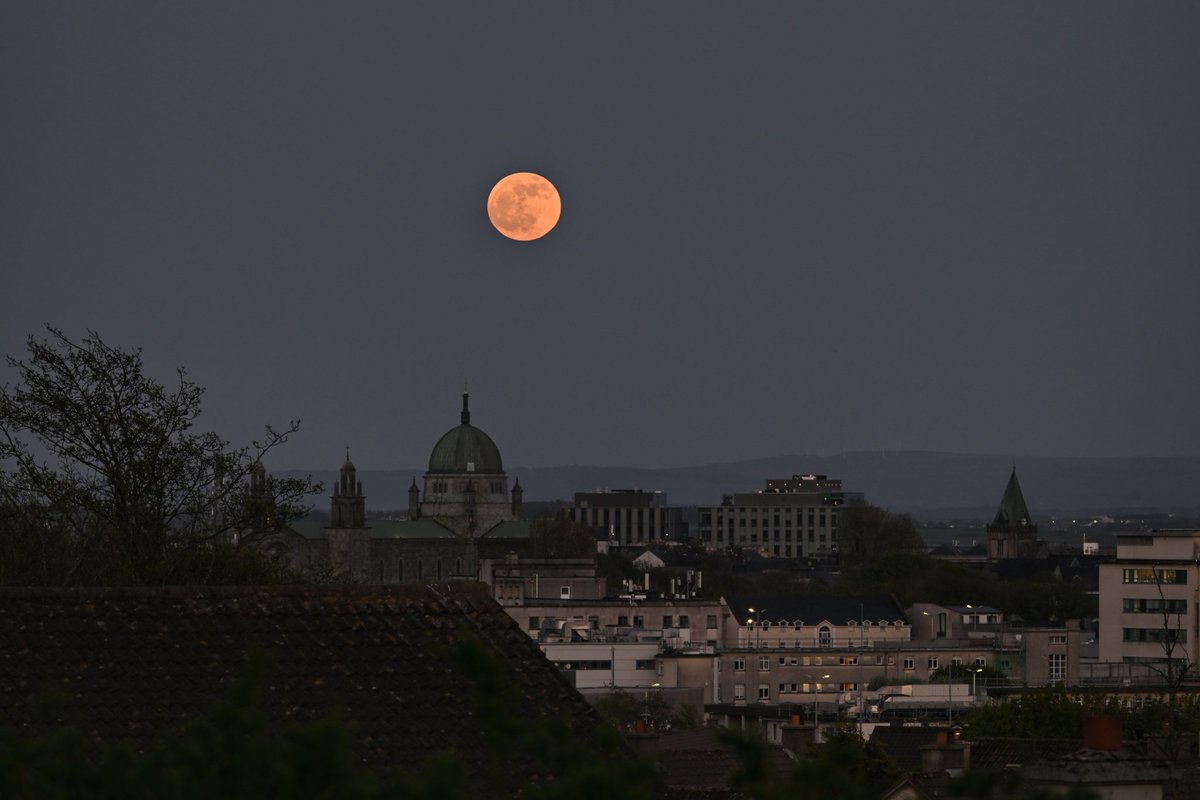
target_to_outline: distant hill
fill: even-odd
[[[834,456],[784,456],[729,463],[676,468],[648,469],[572,465],[546,468],[509,467],[509,478],[519,478],[527,500],[571,500],[576,491],[625,488],[666,491],[672,505],[718,504],[723,493],[760,490],[767,479],[814,472],[842,479],[845,490],[863,492],[868,501],[898,512],[968,517],[990,517],[1000,499],[1014,461],[1009,456],[971,455],[916,451],[846,453]],[[1110,458],[1024,457],[1015,464],[1028,505],[1035,516],[1072,513],[1078,510],[1200,509],[1200,457],[1130,457]],[[359,470],[369,509],[406,509],[408,485],[415,476],[419,483],[424,468],[383,471]],[[332,487],[335,471],[314,471],[313,477]]]

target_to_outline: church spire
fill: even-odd
[[[1021,531],[1025,530],[1036,531],[1036,527],[1032,521],[1019,483],[1014,465],[1000,504],[990,529],[998,531]]]
[[[357,480],[356,469],[350,459],[349,450],[347,445],[345,461],[340,470],[339,479],[335,484],[331,502],[331,528],[365,528],[365,500],[363,495],[361,482]]]
[[[470,424],[469,397],[468,391],[464,391],[462,397],[463,403],[461,415],[461,424],[466,425]]]

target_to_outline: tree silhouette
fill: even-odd
[[[0,526],[5,550],[0,582],[49,585],[205,583],[228,576],[218,574],[238,561],[242,544],[304,512],[303,498],[315,490],[310,480],[276,480],[266,475],[260,460],[299,429],[296,420],[280,431],[268,427],[262,440],[237,449],[213,432],[194,432],[203,391],[179,368],[175,382],[167,387],[145,374],[140,350],[111,347],[94,332],[77,342],[50,326],[48,339],[27,338],[27,359],[7,358],[18,379],[14,386],[0,388],[0,464],[11,465],[0,473]],[[267,562],[246,552],[245,558],[259,573]]]

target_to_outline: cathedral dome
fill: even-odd
[[[503,472],[502,461],[498,448],[485,432],[471,425],[468,404],[468,395],[464,393],[461,424],[444,434],[435,445],[430,456],[428,473],[463,474],[471,473],[498,474]]]

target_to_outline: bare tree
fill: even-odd
[[[205,561],[263,531],[305,512],[304,497],[316,490],[310,480],[275,480],[261,470],[261,459],[298,430],[298,420],[279,430],[268,427],[262,440],[236,449],[214,432],[194,432],[203,392],[180,368],[169,388],[144,374],[140,349],[124,350],[108,345],[94,331],[78,342],[47,325],[48,339],[27,338],[27,359],[7,358],[17,384],[0,389],[0,531],[31,575],[0,574],[0,581],[61,584],[205,582]]]
[[[1180,726],[1180,691],[1191,674],[1193,665],[1186,643],[1186,629],[1182,623],[1188,602],[1183,600],[1183,611],[1178,603],[1169,603],[1163,588],[1164,569],[1154,566],[1153,571],[1159,602],[1162,621],[1159,639],[1163,652],[1163,659],[1159,664],[1150,664],[1150,669],[1161,677],[1166,691],[1167,717],[1163,725],[1162,749],[1165,756],[1174,762],[1180,759],[1185,732]]]

